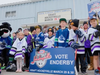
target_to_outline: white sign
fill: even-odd
[[[66,18],[68,20],[72,19],[71,18],[71,9],[63,9],[61,10],[49,11],[43,12],[39,12],[38,15],[38,23],[45,22],[50,22],[57,21],[61,18]]]

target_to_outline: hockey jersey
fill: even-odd
[[[90,41],[91,40],[86,39],[85,44],[84,42],[85,48],[91,48]],[[83,34],[87,37],[85,38],[88,38],[87,33],[88,35],[88,30],[83,32],[86,32]]]
[[[41,31],[37,36],[37,33],[34,37],[35,41],[35,46],[43,45],[41,46],[43,46],[44,39],[44,35]]]
[[[44,33],[44,38],[47,38],[48,37],[48,33]]]
[[[11,51],[10,49],[10,53],[11,55],[15,55],[15,58],[19,57],[23,57],[23,53],[25,53],[25,49],[27,48],[27,43],[25,38],[24,38],[21,40],[18,39],[20,38],[17,38],[12,46]]]
[[[88,35],[88,38],[86,39],[90,40],[91,46],[91,52],[94,53],[96,51],[100,51],[100,41],[99,37],[95,38],[97,37],[94,37],[93,33],[97,31],[97,29],[93,28],[92,26],[91,28],[89,28],[87,37]]]
[[[79,48],[77,50],[77,54],[84,54],[85,52],[84,43],[86,39],[86,38],[84,34],[84,30],[80,29],[80,30],[83,34],[84,35],[80,38],[78,38],[78,37],[74,32],[72,29],[70,30],[69,31],[69,45],[70,45],[74,42],[78,42],[79,44]]]
[[[61,47],[68,47],[69,45],[68,46],[69,33],[68,29],[67,28],[65,29],[59,29],[56,33],[54,46]]]
[[[6,38],[0,37],[0,42],[5,42],[7,46],[5,47],[8,48],[10,49],[12,45],[12,40],[9,36]]]
[[[55,36],[53,36],[45,38],[44,43],[43,49],[44,48],[54,48],[54,44]]]

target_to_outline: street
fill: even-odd
[[[24,72],[20,73],[12,72],[7,72],[4,70],[3,70],[1,75],[55,75],[53,74],[48,74],[36,73]],[[93,70],[91,71],[87,71],[88,75],[94,75],[94,71]],[[80,73],[79,75],[81,75]]]

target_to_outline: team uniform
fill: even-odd
[[[0,37],[0,42],[2,42],[6,43],[6,48],[9,49],[11,48],[12,44],[12,40],[9,36],[6,38]]]
[[[7,65],[7,64],[9,61],[9,51],[12,45],[12,40],[9,36],[6,38],[0,37],[0,42],[2,43],[6,43],[4,44],[0,44],[0,57],[2,57],[6,67]],[[2,66],[3,66],[3,65],[2,64]]]
[[[46,39],[45,37],[44,44],[43,48],[54,48],[54,44],[55,36],[51,36],[50,38],[49,35]]]
[[[44,33],[44,38],[47,38],[48,37],[48,33]]]
[[[88,40],[90,40],[91,44],[91,51],[93,55],[98,55],[98,52],[100,52],[100,41],[99,37],[94,37],[94,33],[98,30],[92,27],[90,29],[89,27],[88,34]]]
[[[21,57],[22,57],[22,60],[24,58],[24,54],[22,53],[25,53],[25,49],[27,48],[27,43],[25,38],[24,38],[21,40],[17,38],[12,46],[11,51],[10,49],[10,54],[15,55],[15,59]]]
[[[86,73],[86,64],[84,60],[85,52],[84,43],[86,39],[85,35],[84,34],[84,30],[81,29],[79,30],[74,31],[72,28],[69,32],[69,45],[76,50],[77,48],[77,53],[76,62],[76,66],[78,73],[79,71],[79,61],[80,59],[81,67],[81,71],[82,73]],[[76,19],[71,22],[78,22],[80,21]],[[73,25],[75,24],[75,27],[78,27],[77,25],[79,24],[77,23],[75,23],[71,25]]]
[[[41,31],[37,36],[37,33],[34,37],[35,41],[35,45],[36,47],[41,46],[43,46],[44,39],[44,35]]]
[[[56,33],[54,46],[57,47],[55,46],[60,47],[68,47],[69,45],[68,46],[69,33],[68,28],[64,28],[66,29],[59,29]]]
[[[90,40],[91,46],[91,51],[93,55],[93,56],[97,56],[98,57],[99,52],[100,54],[100,39],[99,38],[100,34],[100,30],[99,32],[96,28],[92,27],[90,29],[89,27],[88,34],[88,38],[86,39]],[[99,71],[100,69],[98,66],[97,69],[95,69],[94,73],[96,74],[94,75],[99,75]],[[97,61],[98,63],[98,59],[96,60],[95,59],[97,58],[93,58],[93,60]],[[94,66],[95,67],[95,63]]]
[[[84,41],[85,43],[86,37],[84,36],[80,38],[78,38],[74,31],[71,29],[69,33],[70,34],[69,37],[69,45],[70,45],[74,42],[78,42],[80,46],[79,47],[77,50],[77,54],[85,54]],[[83,30],[79,30],[82,32],[83,32]]]

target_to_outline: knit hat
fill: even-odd
[[[78,27],[79,25],[79,20],[77,19],[73,19],[71,23],[69,23],[73,26]]]
[[[35,29],[36,30],[34,26],[32,26],[31,25],[30,30],[32,33]]]
[[[86,22],[85,20],[83,23],[84,26],[84,24],[88,24],[87,20]]]
[[[51,27],[50,29],[49,27],[48,32],[50,32],[54,33],[54,31]]]
[[[69,25],[72,21],[72,20],[71,18],[68,23]]]

